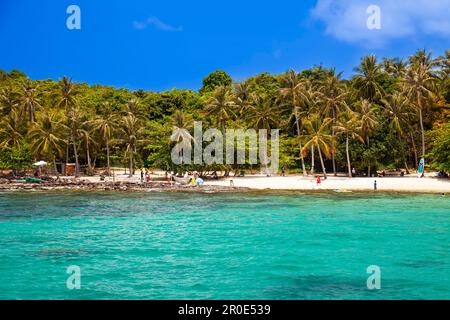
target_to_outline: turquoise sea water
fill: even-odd
[[[450,299],[450,197],[437,195],[349,194],[234,194],[132,193],[0,193],[0,299]],[[81,290],[70,290],[66,288],[67,268],[72,265],[81,267]],[[381,290],[367,290],[367,268],[370,264],[381,267]]]

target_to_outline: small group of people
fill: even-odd
[[[145,169],[145,173],[144,174],[144,169],[141,169],[141,173],[140,171],[141,177],[141,181],[143,184],[144,180],[147,184],[148,183],[152,181],[152,179],[151,175],[148,169]]]
[[[191,179],[189,184],[192,186],[202,186],[204,184],[204,180],[200,177],[197,171],[194,171],[194,174]]]

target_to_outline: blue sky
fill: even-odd
[[[334,66],[348,78],[362,55],[373,53],[379,56],[406,57],[419,48],[431,49],[436,56],[450,48],[450,0],[307,0],[249,1],[241,0],[215,1],[93,0],[0,0],[0,68],[9,71],[14,68],[24,71],[33,79],[57,79],[66,75],[79,82],[158,91],[174,88],[199,89],[204,76],[217,69],[224,69],[237,81],[262,72],[280,73],[292,68],[299,70],[321,64],[327,67]],[[367,7],[373,3],[381,8],[381,30],[370,30],[366,27]],[[68,30],[66,26],[67,7],[74,4],[81,8],[81,30]]]

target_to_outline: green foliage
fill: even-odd
[[[29,145],[24,145],[20,146],[6,147],[0,149],[0,169],[25,169],[30,168],[33,162],[32,156],[30,150]]]
[[[450,121],[446,125],[429,132],[432,140],[432,149],[428,156],[432,159],[432,167],[436,169],[445,171],[450,173]]]
[[[220,70],[218,70],[213,72],[203,79],[203,85],[199,92],[201,95],[214,91],[216,87],[222,86],[231,86],[232,82],[233,82],[231,77],[224,71]]]

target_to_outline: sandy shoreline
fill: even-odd
[[[328,177],[328,179],[322,181],[320,185],[317,185],[316,180],[313,176],[307,177],[294,176],[282,177],[264,177],[254,177],[232,178],[208,182],[209,185],[222,186],[230,185],[232,179],[235,187],[243,187],[258,190],[298,190],[305,191],[309,190],[326,191],[374,191],[374,183],[377,182],[377,191],[384,192],[392,191],[397,192],[429,193],[450,193],[450,179],[427,178],[407,177],[385,177],[369,178],[365,177],[357,178],[335,177]]]
[[[215,180],[206,180],[204,186],[198,187],[181,185],[165,182],[161,176],[159,180],[148,183],[141,183],[139,176],[130,177],[123,175],[117,175],[114,180],[108,177],[106,181],[100,181],[99,177],[84,177],[75,182],[73,178],[67,177],[58,182],[48,182],[39,184],[11,183],[0,183],[0,191],[12,191],[29,190],[34,191],[73,190],[100,191],[104,190],[156,192],[196,192],[209,193],[232,192],[293,191],[301,191],[348,192],[352,191],[359,192],[373,192],[375,180],[377,184],[377,192],[431,193],[450,194],[450,180],[427,177],[420,179],[414,176],[402,177],[353,178],[332,176],[325,180],[324,179],[318,187],[315,177],[292,176],[282,177],[277,176],[271,177],[256,175],[241,177],[232,177]]]

